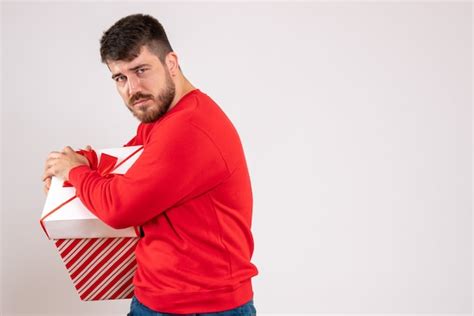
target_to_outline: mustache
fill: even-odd
[[[150,99],[152,100],[154,99],[152,95],[146,94],[140,93],[142,92],[137,92],[136,94],[132,95],[129,100],[129,104],[132,105],[138,101],[142,100],[146,100]]]

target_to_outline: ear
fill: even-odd
[[[176,76],[179,70],[178,57],[176,53],[175,52],[171,52],[166,56],[165,60],[167,67],[171,76],[174,77]]]

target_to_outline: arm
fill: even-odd
[[[143,153],[124,175],[114,175],[108,178],[104,178],[86,166],[79,166],[71,170],[69,174],[69,180],[76,188],[78,196],[88,209],[103,221],[112,227],[119,228],[141,225],[173,206],[189,198],[202,194],[221,182],[230,174],[219,150],[204,132],[190,123],[185,124],[175,127],[164,126],[159,128],[151,136],[150,141],[145,145]]]

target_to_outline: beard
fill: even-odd
[[[144,123],[149,123],[157,121],[159,119],[168,111],[175,96],[176,91],[174,83],[171,78],[167,70],[166,73],[165,88],[155,97],[152,95],[139,92],[135,94],[131,97],[127,107],[134,116],[140,121]],[[133,106],[134,103],[141,100],[149,100],[144,104]]]

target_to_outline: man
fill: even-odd
[[[118,91],[131,113],[140,121],[136,135],[125,146],[144,145],[144,151],[126,174],[103,178],[89,167],[87,159],[68,146],[61,152],[51,152],[47,159],[43,179],[47,191],[53,175],[70,182],[76,189],[77,195],[86,207],[104,222],[116,229],[141,225],[144,233],[136,248],[137,270],[134,277],[135,290],[129,315],[191,314],[208,313],[255,315],[251,278],[259,272],[250,261],[253,251],[253,238],[250,230],[252,217],[252,196],[251,185],[243,149],[237,132],[231,122],[218,105],[207,95],[194,87],[184,76],[162,26],[154,17],[136,14],[122,18],[103,34],[100,51],[102,60],[109,68]]]

